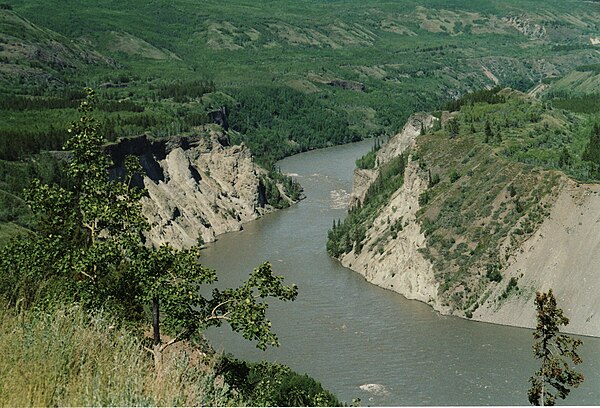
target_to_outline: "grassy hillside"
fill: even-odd
[[[150,342],[139,329],[121,325],[105,313],[99,312],[90,314],[77,306],[63,306],[56,310],[20,312],[0,306],[0,352],[5,356],[0,362],[0,406],[266,406],[322,406],[342,405],[338,400],[307,375],[300,375],[280,364],[243,362],[215,353],[203,340],[196,344],[188,342],[179,344],[164,354],[161,369],[154,369],[151,355],[144,349]]]

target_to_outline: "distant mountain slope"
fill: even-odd
[[[363,136],[395,133],[413,111],[434,109],[439,103],[463,93],[499,84],[525,89],[547,77],[564,75],[576,66],[598,62],[597,26],[600,21],[599,4],[574,0],[522,1],[517,0],[476,2],[464,0],[449,2],[439,0],[386,2],[378,0],[362,1],[258,1],[236,0],[226,2],[211,0],[201,2],[186,0],[149,2],[138,0],[126,2],[82,0],[64,7],[60,0],[35,1],[15,0],[11,3],[16,12],[71,39],[87,43],[118,61],[129,77],[140,78],[127,84],[134,94],[148,94],[148,84],[159,79],[170,80],[202,77],[212,79],[219,90],[230,92],[262,86],[290,86],[303,92],[319,94],[331,109],[347,115],[357,133]]]
[[[0,80],[4,85],[18,83],[44,83],[64,80],[65,76],[88,66],[101,65],[108,67],[115,66],[113,61],[81,43],[76,42],[46,28],[37,25],[10,10],[0,8],[0,62]]]

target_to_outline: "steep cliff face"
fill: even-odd
[[[367,281],[399,293],[410,299],[415,299],[428,303],[438,310],[446,310],[439,301],[437,293],[439,284],[436,280],[432,264],[419,252],[426,244],[425,237],[416,219],[419,208],[419,197],[428,187],[427,173],[422,171],[409,157],[404,173],[404,184],[392,196],[388,203],[382,208],[366,232],[361,251],[356,248],[340,257],[342,264],[363,275]],[[369,188],[376,180],[385,164],[414,147],[417,136],[434,125],[437,119],[429,114],[416,114],[410,117],[403,129],[378,151],[375,169],[369,170],[356,169],[350,206],[362,204]]]
[[[397,292],[410,299],[415,299],[428,303],[438,310],[444,310],[439,301],[437,293],[439,284],[436,280],[432,264],[424,258],[420,251],[426,244],[425,236],[421,231],[420,224],[416,222],[416,216],[419,209],[419,196],[427,187],[427,178],[415,163],[409,161],[404,173],[404,185],[394,194],[389,202],[381,211],[375,219],[371,227],[367,230],[363,248],[359,253],[354,249],[340,258],[343,265],[350,268],[363,275],[367,281],[377,285]],[[398,231],[392,236],[389,231],[392,225],[399,225]]]
[[[556,295],[558,303],[570,319],[568,331],[585,335],[600,336],[600,275],[599,271],[600,259],[600,235],[597,230],[600,223],[600,185],[578,184],[565,178],[559,195],[548,216],[534,234],[515,251],[503,273],[504,278],[502,283],[493,288],[487,300],[473,315],[473,319],[489,322],[527,327],[535,327],[535,311],[532,306],[535,291],[547,291],[551,288]],[[509,289],[508,296],[503,296],[511,279],[519,285],[520,293]]]
[[[571,321],[566,331],[585,335],[600,336],[600,236],[600,185],[576,183],[561,172],[533,167],[502,157],[499,150],[479,140],[487,137],[473,132],[451,136],[445,129],[420,136],[422,123],[425,130],[434,126],[436,119],[425,114],[410,119],[402,132],[393,138],[378,152],[376,166],[374,170],[356,170],[352,205],[372,204],[373,198],[367,199],[370,186],[377,186],[387,163],[402,154],[410,153],[404,172],[403,183],[377,211],[375,218],[363,218],[364,235],[351,231],[350,237],[357,236],[338,257],[343,265],[363,275],[369,282],[427,303],[440,312],[487,322],[526,327],[535,327],[534,293],[552,288],[562,308]],[[448,120],[463,118],[442,116],[442,125],[448,126]]]
[[[227,138],[217,127],[211,127],[195,136],[173,138],[167,141],[150,141],[145,137],[124,140],[110,149],[118,167],[126,155],[138,155],[146,173],[141,181],[148,192],[148,197],[143,199],[143,210],[151,225],[147,239],[156,246],[167,242],[176,247],[189,247],[198,243],[214,241],[217,235],[228,232],[241,230],[243,224],[273,210],[266,200],[264,181],[267,177],[267,172],[253,163],[249,149],[242,145],[229,146]]]

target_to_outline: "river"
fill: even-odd
[[[296,283],[300,289],[297,301],[285,303],[272,301],[268,314],[281,343],[280,347],[261,351],[228,328],[209,329],[206,334],[214,347],[248,360],[268,360],[286,364],[299,373],[308,373],[348,404],[354,398],[361,398],[363,405],[527,405],[528,379],[539,365],[532,356],[532,336],[530,330],[480,323],[438,314],[426,305],[367,283],[360,275],[344,267],[328,256],[325,249],[326,235],[334,219],[344,218],[347,210],[340,204],[351,190],[354,161],[372,147],[372,140],[309,152],[284,159],[279,163],[283,172],[294,175],[305,188],[306,199],[288,209],[276,212],[244,226],[244,231],[223,235],[203,252],[203,263],[217,270],[221,286],[236,285],[246,278],[252,268],[267,260],[271,262],[276,273],[285,276],[287,283]],[[585,362],[577,368],[586,376],[585,383],[564,401],[570,405],[600,405],[600,338],[584,338],[581,354]],[[366,384],[378,384],[370,391],[364,390]]]

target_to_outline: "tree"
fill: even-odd
[[[485,137],[484,141],[485,143],[489,143],[494,136],[494,134],[491,128],[491,126],[488,120],[486,120],[484,128],[484,133]]]
[[[576,388],[583,382],[584,378],[582,374],[575,371],[569,366],[567,359],[571,360],[576,365],[583,361],[577,353],[577,348],[581,345],[582,341],[563,334],[559,334],[559,326],[566,326],[570,320],[564,316],[562,309],[558,308],[555,298],[551,289],[546,293],[537,292],[535,302],[537,313],[537,322],[536,329],[533,334],[535,341],[533,347],[533,352],[535,357],[542,360],[541,368],[529,379],[532,385],[528,392],[528,397],[531,404],[536,405],[554,405],[557,398],[565,399],[570,392],[570,387]]]
[[[134,186],[134,176],[143,170],[136,157],[126,157],[124,174],[117,178],[109,176],[113,164],[104,147],[105,141],[98,131],[99,125],[92,115],[95,97],[93,89],[86,89],[87,96],[80,106],[81,118],[68,129],[71,136],[66,145],[70,152],[67,169],[68,187],[44,184],[35,179],[26,194],[27,200],[38,219],[36,231],[28,236],[15,240],[0,251],[0,290],[5,293],[17,292],[10,301],[33,304],[38,294],[44,292],[42,282],[56,282],[59,288],[46,295],[45,300],[60,293],[69,300],[74,300],[89,308],[102,308],[129,320],[144,319],[144,306],[152,305],[152,322],[154,337],[153,353],[158,368],[165,348],[180,340],[187,339],[209,326],[220,326],[224,321],[247,339],[256,341],[259,348],[278,345],[277,337],[271,331],[271,323],[266,319],[267,297],[293,301],[297,295],[297,286],[283,286],[283,278],[273,274],[270,263],[265,263],[255,269],[240,287],[222,290],[214,289],[211,296],[201,295],[199,285],[214,283],[217,279],[216,272],[199,264],[200,247],[179,250],[167,245],[156,248],[146,245],[144,234],[150,227],[142,213],[141,200],[147,190]],[[172,334],[172,340],[162,343],[161,324]]]
[[[600,124],[594,123],[592,127],[588,144],[585,149],[582,156],[583,160],[589,161],[591,175],[595,178],[600,178]]]

